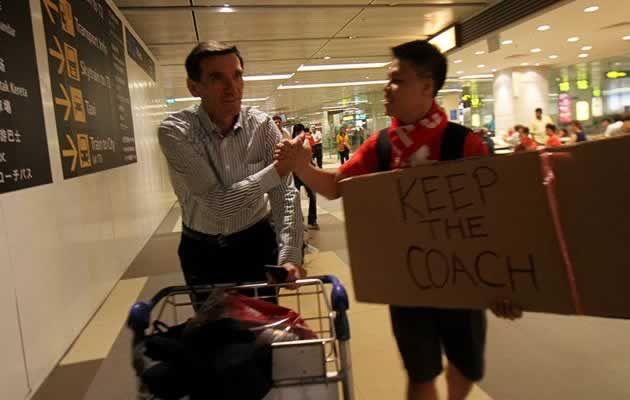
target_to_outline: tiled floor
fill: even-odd
[[[529,314],[516,324],[489,318],[488,366],[487,379],[469,395],[471,400],[491,399],[504,400],[600,399],[619,400],[630,398],[630,388],[627,384],[630,360],[627,338],[630,333],[630,322],[625,321]],[[181,223],[180,209],[176,205],[136,259],[123,278],[64,359],[32,399],[39,400],[91,400],[134,399],[136,392],[135,380],[130,361],[131,334],[123,325],[129,308],[136,299],[147,299],[163,287],[183,283],[176,254]],[[318,198],[320,231],[311,233],[311,243],[318,249],[306,259],[309,275],[335,274],[346,284],[351,300],[352,359],[354,368],[356,398],[360,400],[404,399],[405,377],[391,332],[387,310],[384,306],[354,302],[341,202]],[[446,391],[444,381],[440,380],[440,392]]]

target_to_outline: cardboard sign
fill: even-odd
[[[510,299],[527,310],[567,314],[576,312],[567,270],[544,182],[545,174],[538,151],[504,156],[488,157],[440,163],[402,170],[347,179],[342,184],[348,242],[354,284],[358,300],[378,303],[455,308],[485,308],[497,299]],[[591,315],[630,316],[630,297],[623,294],[622,285],[630,281],[630,258],[623,254],[624,244],[630,237],[630,214],[625,210],[630,203],[630,164],[625,160],[630,152],[630,137],[561,148],[566,157],[550,157],[555,175],[555,193],[559,204],[561,224],[576,277],[579,299],[586,313]]]

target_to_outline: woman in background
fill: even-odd
[[[587,137],[584,131],[583,130],[582,126],[579,122],[574,120],[575,121],[572,121],[570,125],[570,129],[572,134],[572,138],[571,142],[574,143],[582,142],[587,141]]]

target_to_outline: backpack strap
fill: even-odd
[[[454,123],[449,122],[442,138],[440,154],[440,161],[455,160],[463,158],[464,154],[464,146],[466,138],[470,131],[468,128]],[[391,151],[392,147],[388,132],[388,127],[378,133],[377,145],[376,148],[378,162],[379,166],[378,171],[381,172],[390,170],[391,160]]]
[[[464,157],[464,146],[466,138],[470,131],[469,129],[461,125],[449,122],[442,138],[440,154],[440,161],[455,160],[460,159]]]
[[[379,132],[378,136],[376,149],[378,164],[378,171],[381,172],[390,170],[391,162],[391,155],[392,147],[388,132],[389,130],[388,128],[384,128]]]

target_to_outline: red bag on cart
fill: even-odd
[[[233,319],[240,321],[243,325],[251,329],[269,327],[276,331],[280,330],[284,332],[293,334],[300,340],[305,340],[316,339],[317,337],[298,313],[292,310],[269,302],[261,299],[253,298],[237,294],[230,293],[225,295],[224,304],[224,316]]]

